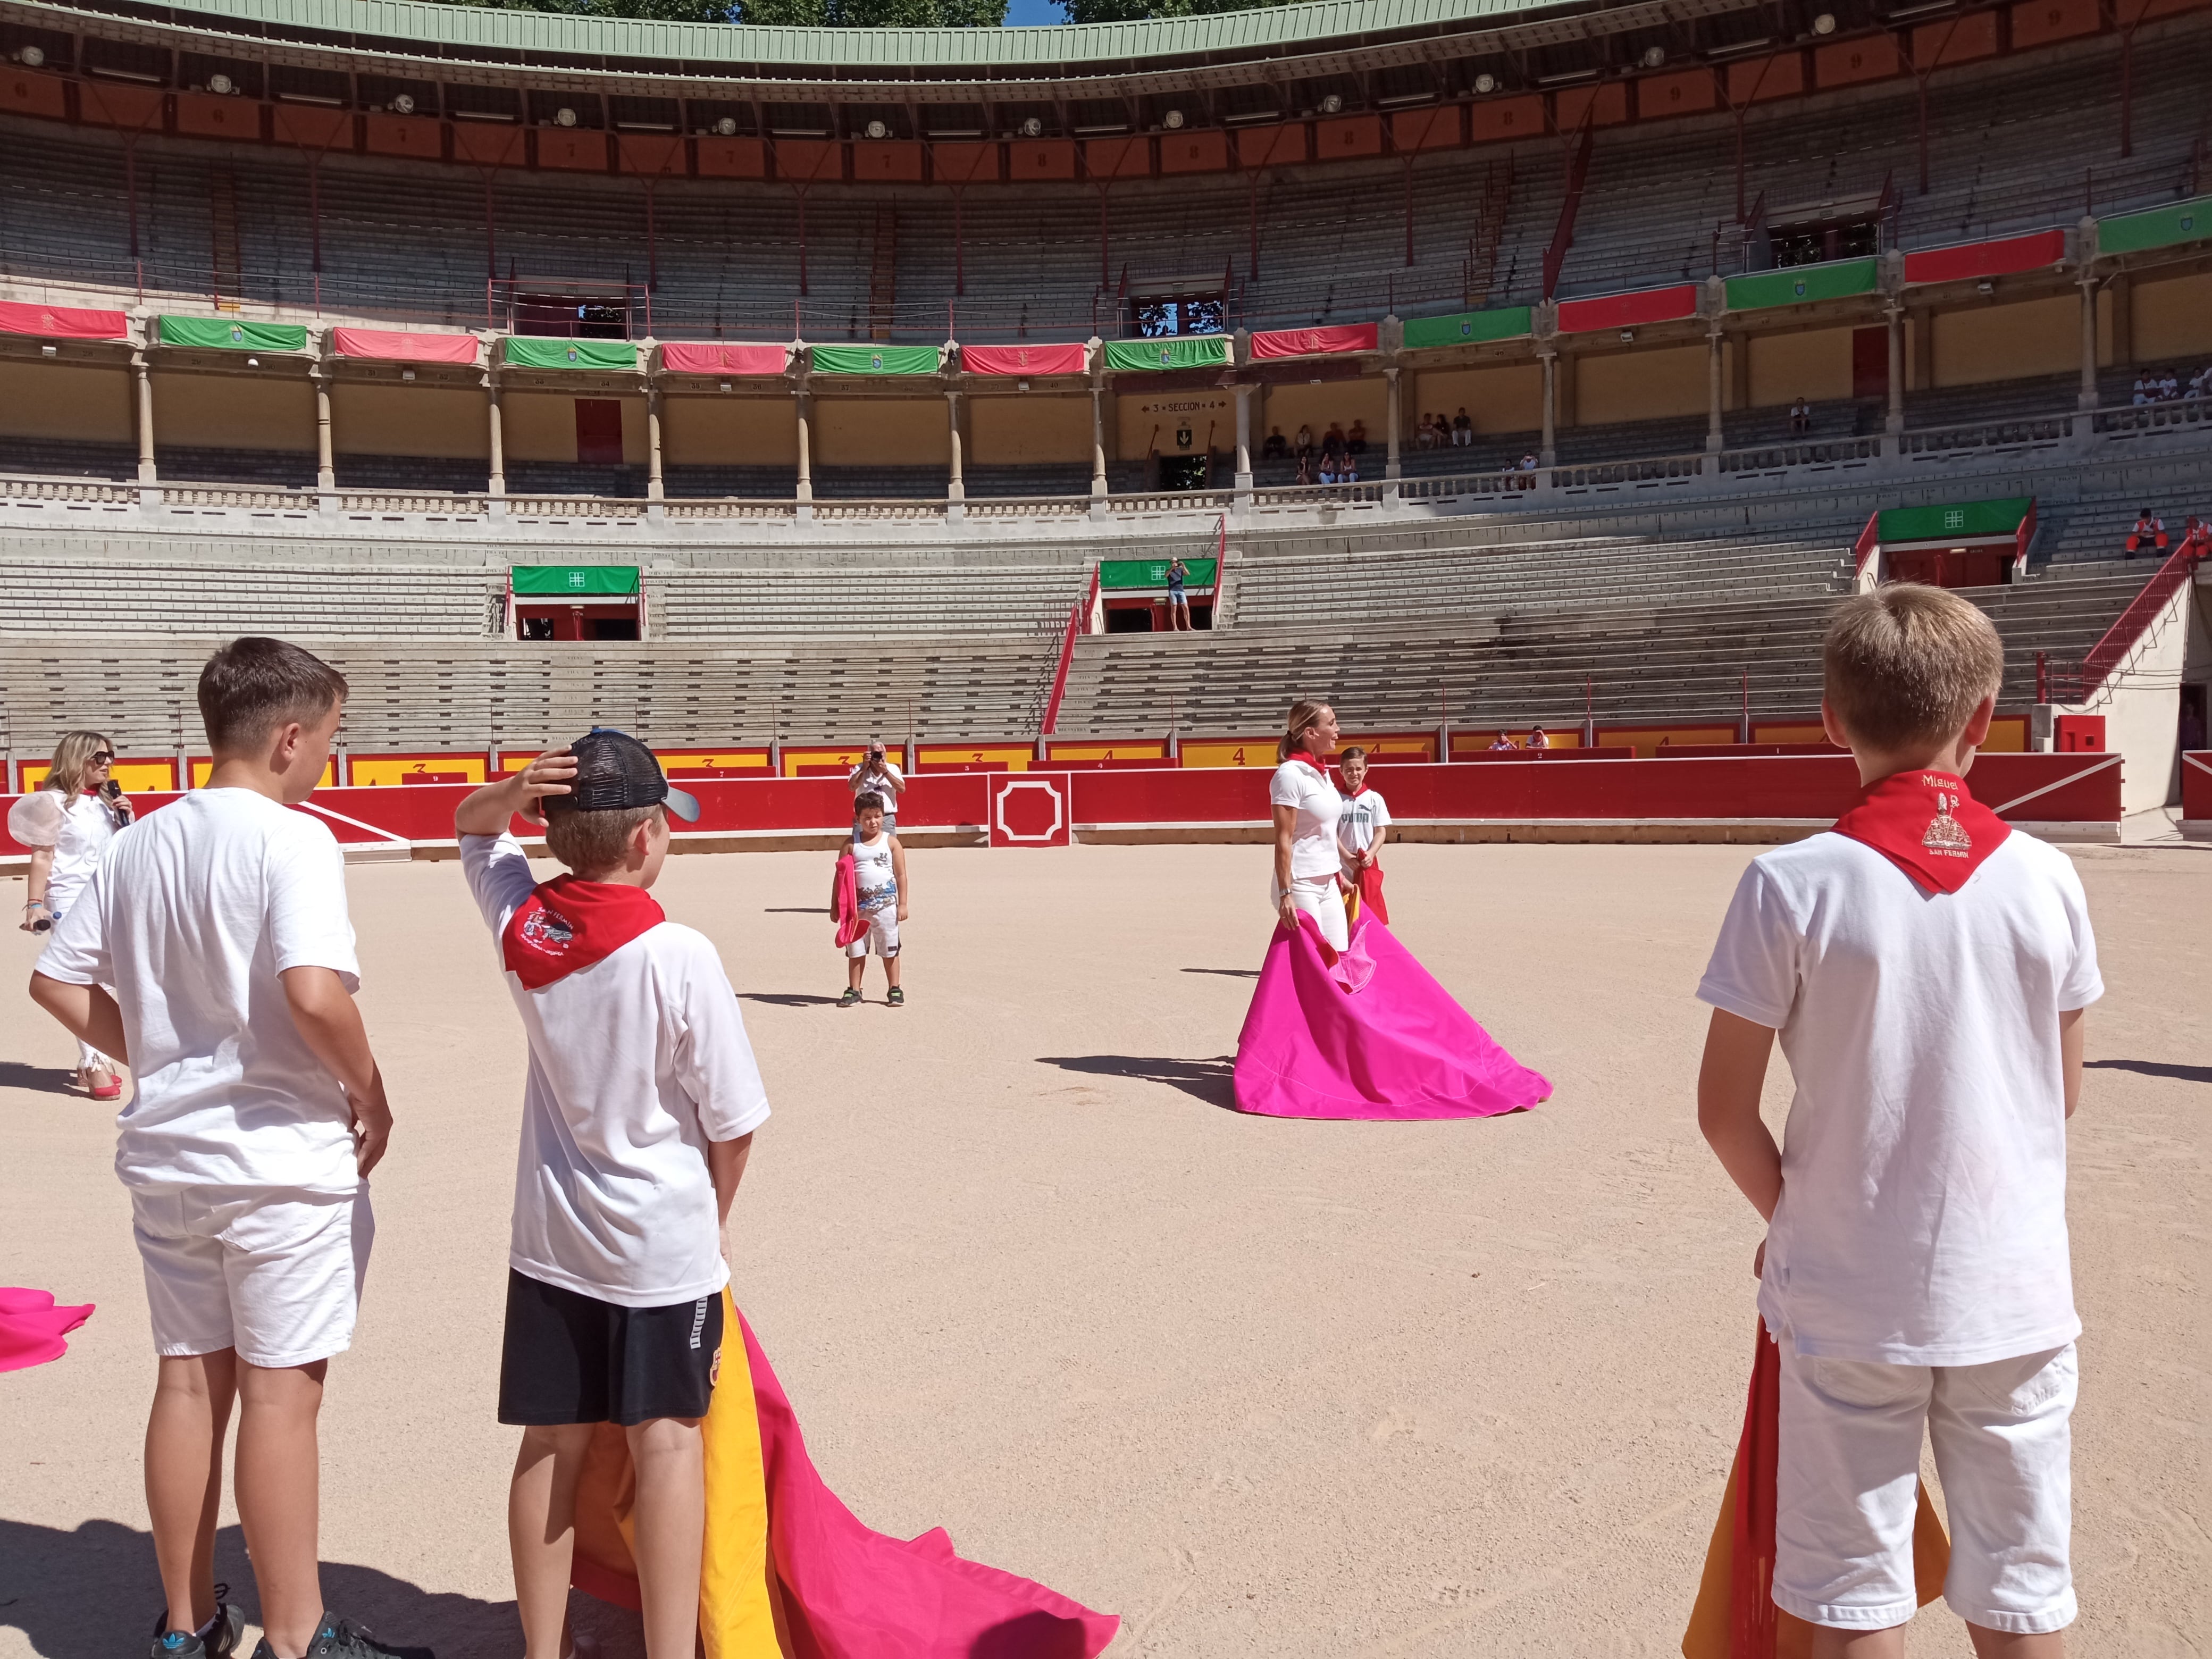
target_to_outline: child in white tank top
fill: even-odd
[[[872,948],[884,961],[888,986],[887,1003],[895,1007],[905,1001],[901,983],[899,926],[908,915],[907,872],[902,842],[884,830],[885,802],[873,792],[864,792],[857,798],[856,833],[848,852],[854,860],[859,913],[866,929],[843,949],[848,959],[848,985],[839,1006],[852,1006],[860,1002],[866,959]],[[833,892],[832,914],[837,908]]]

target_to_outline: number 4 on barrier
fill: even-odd
[[[1065,847],[1070,844],[1069,806],[1072,794],[1070,775],[1063,773],[992,774],[990,780],[989,844],[993,847]]]

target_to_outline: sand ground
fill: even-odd
[[[1115,1656],[1662,1656],[1676,1644],[1740,1421],[1754,1319],[1749,1263],[1759,1228],[1698,1139],[1691,1092],[1705,1017],[1691,994],[1747,848],[1421,846],[1389,860],[1401,934],[1500,1039],[1558,1085],[1540,1110],[1489,1121],[1373,1126],[1248,1120],[1227,1109],[1229,1057],[1270,926],[1259,848],[1201,847],[914,854],[907,1006],[837,1010],[821,855],[700,856],[672,861],[661,896],[722,949],[775,1100],[735,1214],[736,1286],[834,1487],[872,1525],[904,1536],[943,1523],[963,1550],[1125,1617]],[[501,1518],[512,1437],[492,1413],[523,1039],[480,925],[451,863],[354,870],[366,1009],[399,1121],[374,1193],[380,1230],[356,1349],[333,1365],[324,1442],[325,1596],[386,1637],[461,1656],[518,1655]],[[2075,1461],[2078,1655],[2144,1659],[2205,1653],[2208,1622],[2207,1147],[2212,1107],[2212,852],[2179,848],[2081,851],[2110,991],[2089,1023],[2090,1074],[2072,1134],[2074,1252],[2086,1334]],[[108,1113],[63,1090],[67,1041],[11,988],[0,1002],[0,1279],[101,1305],[62,1363],[0,1378],[0,1659],[137,1653],[159,1601],[139,1487],[139,1434],[153,1367]],[[1914,1655],[1964,1654],[1963,1632],[1939,1606],[1912,1626]],[[224,1576],[251,1586],[235,1527],[223,1534]]]

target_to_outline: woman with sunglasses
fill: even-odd
[[[88,731],[72,731],[60,738],[43,787],[25,794],[10,811],[8,822],[9,835],[31,852],[22,930],[40,934],[50,931],[82,893],[115,831],[131,820],[131,805],[110,775],[114,757],[113,746],[103,734]],[[78,1078],[94,1100],[119,1099],[123,1088],[112,1060],[80,1041]]]

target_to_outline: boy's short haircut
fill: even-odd
[[[1369,752],[1363,747],[1357,745],[1350,745],[1340,751],[1340,764],[1354,760],[1366,761]]]
[[[864,791],[856,796],[854,802],[855,815],[869,810],[883,811],[887,810],[883,796],[875,791]]]
[[[665,811],[660,805],[592,811],[559,811],[545,812],[545,840],[553,856],[576,875],[587,879],[621,866],[625,861],[629,842],[635,830]]]
[[[258,747],[279,725],[295,721],[304,724],[320,719],[348,695],[348,681],[339,672],[299,647],[272,638],[246,635],[218,649],[204,665],[198,683],[197,700],[211,750],[231,754]]]
[[[1850,737],[1876,750],[1893,750],[1917,744],[1945,742],[1961,732],[1980,702],[1998,691],[2003,673],[2003,645],[1994,626],[1982,610],[1952,592],[1917,584],[1892,583],[1841,602],[1830,624],[1823,643],[1824,695]]]

